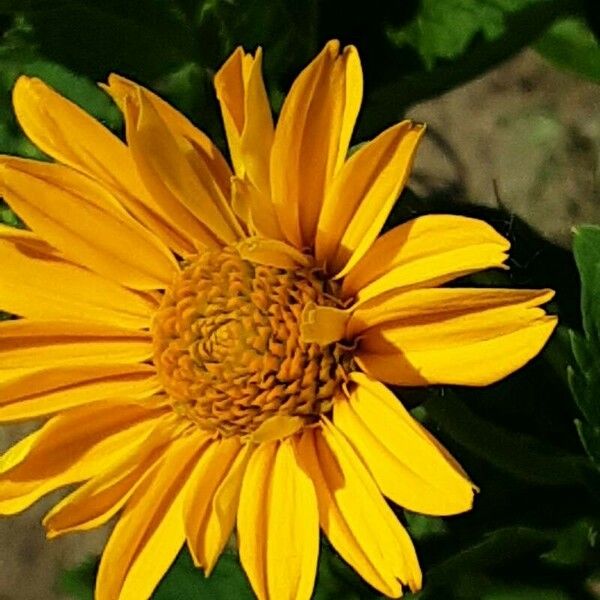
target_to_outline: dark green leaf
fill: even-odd
[[[71,598],[78,600],[93,600],[94,596],[94,585],[98,563],[98,559],[94,558],[90,558],[73,569],[66,570],[62,573],[58,582],[59,590]]]
[[[390,39],[398,46],[409,45],[417,50],[428,69],[432,68],[438,59],[454,59],[463,54],[476,36],[480,35],[488,42],[496,39],[507,33],[507,15],[517,12],[532,4],[550,4],[550,0],[421,0],[417,14],[412,21],[400,28],[389,32]]]
[[[600,83],[600,45],[594,35],[582,19],[569,18],[560,21],[553,25],[539,40],[534,47],[541,55],[557,67],[567,70],[596,82]]]
[[[426,401],[424,405],[428,417],[434,421],[437,427],[443,430],[457,443],[511,475],[533,483],[548,485],[560,485],[580,483],[587,465],[585,458],[558,452],[532,437],[514,432],[488,421],[473,413],[464,402],[460,400],[454,392],[447,390],[443,396],[433,397]]]
[[[595,464],[600,468],[600,426],[595,426],[580,420],[575,421],[579,435],[583,445],[586,451]]]

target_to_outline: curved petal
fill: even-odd
[[[242,177],[246,175],[257,189],[268,196],[270,190],[269,173],[269,160],[274,133],[272,114],[262,76],[262,49],[258,47],[255,56],[244,52],[242,48],[238,47],[215,75],[214,83],[222,114],[232,161],[236,175]]]
[[[359,302],[363,302],[383,293],[400,288],[435,287],[451,280],[483,269],[503,267],[510,244],[488,224],[478,219],[449,215],[427,215],[412,220],[391,230],[378,238],[343,280],[342,295],[347,298],[356,296]]]
[[[140,180],[129,150],[126,145],[101,124],[75,104],[63,97],[39,79],[21,76],[17,81],[13,90],[13,104],[18,121],[25,132],[35,145],[56,160],[84,173],[101,182],[116,193],[120,202],[136,217],[173,249],[179,252],[193,251],[194,245],[173,228],[169,219],[149,196]]]
[[[305,430],[298,445],[298,453],[303,467],[311,477],[317,493],[321,526],[332,544],[344,559],[371,585],[389,597],[399,597],[402,593],[401,583],[408,585],[414,592],[421,587],[421,574],[414,548],[406,532],[382,497],[376,485],[360,459],[342,435],[326,421],[322,430]]]
[[[179,268],[168,248],[151,233],[122,210],[115,208],[111,195],[87,177],[65,166],[9,157],[0,157],[0,188],[6,200],[19,216],[40,236],[62,252],[64,256],[106,277],[132,288],[146,290],[163,288],[168,285]]]
[[[191,477],[188,495],[185,500],[183,510],[186,534],[190,552],[197,567],[204,567],[207,576],[214,566],[234,527],[242,478],[248,455],[248,446],[242,446],[238,438],[232,437],[213,442],[199,460]]]
[[[197,242],[212,247],[218,247],[223,243],[232,243],[241,237],[238,223],[223,194],[200,155],[190,153],[188,147],[179,143],[160,116],[150,98],[142,88],[138,89],[124,99],[127,139],[140,177],[156,201],[171,217],[174,223]]]
[[[11,421],[29,419],[49,414],[101,400],[115,398],[141,399],[148,398],[161,389],[154,367],[146,364],[130,365],[113,365],[73,366],[59,366],[31,372],[0,382],[0,421]]]
[[[330,273],[346,274],[366,252],[377,236],[409,176],[417,146],[425,130],[424,125],[403,121],[380,134],[373,140],[367,143],[349,158],[332,184],[326,196],[319,220],[316,238],[316,254],[317,262],[325,265]]]
[[[461,471],[455,468],[455,462],[447,459],[448,453],[440,451],[438,443],[433,443],[420,424],[414,420],[398,399],[382,384],[361,373],[352,373],[350,379],[358,385],[352,392],[349,399],[339,399],[334,406],[334,424],[348,439],[366,465],[383,494],[401,506],[411,511],[432,515],[450,515],[468,511],[472,507],[474,487]]]
[[[310,479],[298,463],[292,437],[280,442],[270,442],[259,445],[249,460],[242,484],[238,513],[238,531],[240,558],[255,593],[260,600],[275,598],[283,600],[308,600],[312,594],[316,572],[319,540],[317,503],[314,488]]]
[[[4,241],[6,245],[18,251],[22,254],[33,258],[37,258],[53,260],[63,260],[59,251],[31,231],[0,224],[0,240]]]
[[[24,368],[35,369],[55,366],[111,364],[134,364],[149,359],[153,352],[152,341],[149,333],[116,328],[105,325],[80,322],[58,321],[45,321],[20,319],[0,322],[0,372],[10,369]]]
[[[20,512],[46,494],[62,486],[88,479],[108,470],[128,456],[137,452],[139,447],[164,416],[164,411],[148,410],[138,405],[113,402],[100,402],[72,410],[51,419],[41,428],[7,451],[0,460],[0,514],[14,514]]]
[[[341,56],[339,41],[330,41],[323,50],[302,72],[295,81],[282,107],[275,133],[270,161],[272,197],[282,229],[288,241],[298,247],[313,246],[323,199],[335,174],[339,171],[346,157],[352,132],[362,100],[362,72],[357,51],[353,46],[346,47]]]
[[[135,491],[146,475],[162,457],[167,446],[174,438],[176,431],[175,415],[171,414],[159,421],[152,432],[142,442],[136,452],[126,456],[119,462],[95,476],[63,499],[48,512],[43,521],[49,539],[69,532],[89,530],[103,525],[123,507]]]
[[[141,296],[83,268],[40,253],[36,248],[32,252],[27,245],[19,242],[14,243],[8,238],[0,238],[0,260],[3,272],[3,283],[0,287],[0,308],[14,314],[32,319],[59,319],[101,323],[129,329],[149,328],[153,307],[152,303]]]
[[[247,177],[233,177],[231,182],[232,190],[232,208],[236,214],[246,225],[249,231],[274,240],[284,240],[275,209],[269,195],[258,190]]]
[[[187,437],[174,441],[162,460],[147,475],[133,494],[112,533],[103,553],[96,582],[95,599],[100,600],[140,600],[149,598],[180,550],[185,540],[182,509],[191,471],[206,443],[206,437],[195,432]]]
[[[142,90],[173,135],[179,138],[183,146],[185,142],[191,145],[190,152],[198,153],[206,164],[213,178],[221,189],[223,194],[228,198],[230,191],[230,180],[232,173],[225,159],[217,147],[201,130],[194,126],[188,118],[157,95],[142,86],[116,74],[109,74],[108,85],[100,85],[108,93],[123,111],[125,100],[128,96],[135,95],[137,89]]]
[[[403,385],[454,384],[479,386],[495,382],[521,367],[539,352],[556,326],[556,318],[549,316],[539,306],[554,296],[551,290],[532,291],[526,290],[441,288],[408,291],[382,300],[374,299],[354,312],[348,326],[350,334],[360,336],[359,348],[355,356],[362,369],[375,378],[392,384]]]

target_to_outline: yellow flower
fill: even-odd
[[[49,536],[96,527],[121,513],[101,560],[96,589],[97,600],[138,600],[148,598],[186,540],[196,565],[210,573],[236,524],[240,559],[259,599],[309,599],[314,585],[320,527],[343,558],[370,584],[390,598],[421,587],[421,574],[412,543],[383,496],[408,510],[433,515],[459,514],[472,506],[474,486],[445,449],[411,417],[384,383],[402,386],[439,384],[486,385],[514,371],[538,353],[556,324],[539,306],[553,296],[549,290],[466,289],[439,285],[478,270],[503,266],[509,244],[489,226],[475,219],[444,215],[419,217],[376,239],[407,178],[424,127],[406,120],[381,133],[347,159],[348,147],[362,97],[362,75],[357,50],[331,41],[294,82],[274,128],[261,73],[261,55],[236,50],[215,77],[233,169],[201,130],[151,92],[115,74],[104,87],[124,112],[127,144],[39,80],[21,76],[14,89],[14,112],[29,138],[56,162],[40,162],[5,156],[0,159],[1,193],[31,230],[0,229],[0,307],[20,317],[0,325],[0,419],[6,422],[51,416],[43,426],[8,450],[0,460],[0,512],[13,515],[60,486],[82,483],[43,519]]]

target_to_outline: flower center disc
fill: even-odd
[[[206,251],[186,261],[177,279],[166,292],[153,321],[154,361],[165,389],[175,409],[183,413],[204,429],[216,431],[225,437],[250,434],[270,417],[277,415],[302,417],[308,425],[317,421],[320,414],[330,410],[333,398],[343,380],[350,360],[346,351],[339,343],[322,347],[315,343],[305,343],[300,338],[300,322],[303,309],[308,302],[331,306],[336,305],[334,283],[319,279],[312,268],[290,270],[255,264],[241,258],[234,248],[227,247],[220,251]]]

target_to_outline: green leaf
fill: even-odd
[[[542,553],[550,550],[554,545],[552,538],[546,533],[526,527],[511,527],[494,531],[475,544],[462,550],[428,570],[426,575],[427,579],[427,584],[420,596],[423,600],[439,598],[439,593],[443,590],[447,597],[458,597],[451,593],[461,588],[462,593],[461,597],[481,598],[476,593],[478,580],[473,578],[473,574],[489,572],[503,566],[522,560],[526,557],[539,557]],[[471,588],[472,594],[467,595],[465,587]]]
[[[445,390],[443,396],[432,397],[425,402],[424,407],[428,417],[434,421],[436,426],[447,433],[455,442],[504,471],[522,480],[543,485],[563,485],[581,483],[588,465],[585,458],[555,450],[534,438],[526,435],[508,430],[473,413],[463,401],[451,390]]]
[[[576,420],[575,423],[582,443],[587,453],[599,469],[600,467],[600,426],[595,426],[580,420]]]
[[[534,47],[543,57],[557,67],[571,72],[596,82],[600,84],[600,45],[593,33],[587,26],[583,20],[576,18],[567,18],[556,23],[541,37]]]
[[[59,590],[71,598],[78,600],[94,600],[94,587],[96,574],[98,566],[98,558],[91,557],[76,567],[62,572],[58,581],[58,586]]]
[[[197,53],[196,42],[189,24],[174,4],[165,0],[95,0],[91,2],[84,0],[0,0],[0,13],[24,15],[33,30],[32,34],[43,55],[49,59],[63,64],[67,67],[95,79],[102,79],[112,70],[147,80],[164,74],[195,57]]]
[[[488,42],[497,39],[507,32],[507,15],[521,10],[529,5],[547,3],[549,0],[421,0],[417,14],[409,23],[398,29],[389,31],[389,38],[398,46],[409,45],[416,49],[429,70],[440,59],[453,59],[463,54],[476,36],[480,35]]]
[[[582,309],[584,330],[589,342],[595,345],[598,354],[600,351],[600,226],[592,225],[581,225],[574,230],[573,251],[581,279],[582,289]]]

